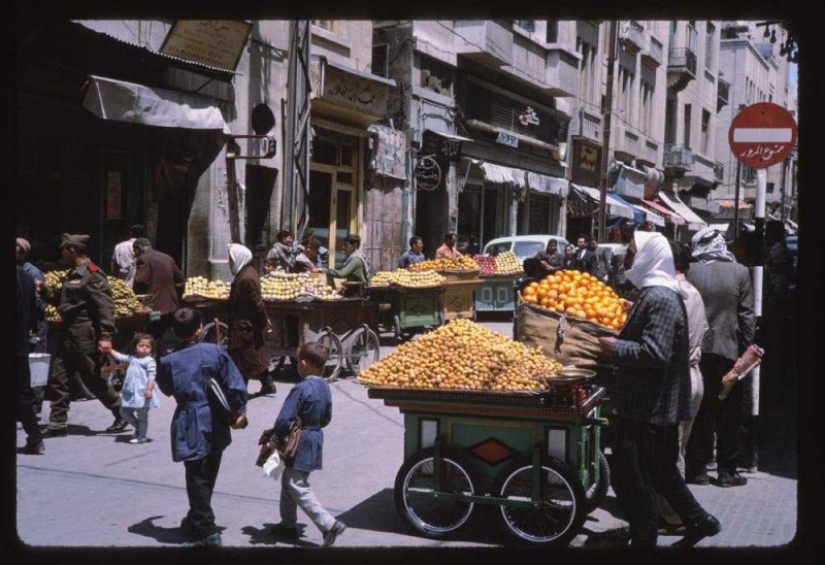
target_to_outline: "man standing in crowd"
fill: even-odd
[[[577,240],[577,248],[573,265],[573,269],[588,273],[594,275],[596,274],[597,258],[594,251],[588,248],[588,244],[591,239],[589,236],[580,236]]]
[[[371,270],[368,262],[360,247],[361,241],[360,236],[353,234],[349,234],[344,238],[343,248],[346,258],[340,270],[322,267],[322,271],[328,275],[328,284],[334,287],[334,283],[329,279],[334,278],[345,278],[347,283],[354,283],[354,285],[362,287],[367,285],[371,277]],[[344,293],[350,295],[357,294],[361,288],[350,290]]]
[[[133,286],[135,274],[135,254],[133,248],[134,241],[138,238],[144,238],[146,235],[144,225],[136,224],[131,227],[128,239],[121,242],[116,245],[113,252],[111,266],[111,273],[119,278],[123,279],[130,287]]]
[[[398,263],[398,268],[406,268],[411,265],[419,263],[425,260],[425,257],[422,251],[423,247],[423,240],[420,236],[414,235],[409,238],[409,250],[400,256]]]
[[[763,287],[764,306],[761,325],[765,349],[768,353],[762,367],[762,373],[766,378],[762,381],[767,383],[765,399],[783,399],[783,386],[793,373],[789,367],[795,359],[785,351],[792,351],[795,343],[789,339],[793,334],[793,325],[790,318],[793,314],[794,306],[792,299],[791,284],[794,271],[793,256],[787,245],[784,224],[779,220],[765,222],[765,232],[766,256]],[[775,391],[774,396],[769,393]]]
[[[45,283],[45,274],[28,260],[31,252],[31,245],[25,238],[16,238],[16,263],[35,280],[36,286],[35,299],[37,306],[36,322],[37,328],[33,337],[35,342],[28,351],[35,353],[48,353],[48,324],[45,311],[46,304],[42,296]],[[39,386],[33,389],[35,395],[34,408],[38,419],[41,412],[45,387]]]
[[[444,243],[436,250],[435,259],[446,258],[450,258],[454,259],[462,256],[462,253],[458,251],[455,247],[457,239],[457,236],[455,232],[447,232]]]
[[[56,289],[46,287],[46,300],[59,302],[58,306],[64,337],[57,345],[57,350],[53,359],[47,390],[51,400],[49,423],[43,434],[44,438],[67,436],[67,422],[70,405],[69,378],[72,373],[78,372],[83,382],[96,397],[115,417],[114,423],[105,432],[118,433],[126,431],[127,423],[120,415],[120,396],[101,376],[101,354],[108,354],[112,348],[112,339],[116,331],[114,323],[114,305],[107,277],[88,256],[87,247],[91,237],[87,235],[63,234],[61,246],[61,259],[70,268],[58,297]]]
[[[166,353],[166,348],[163,342],[163,337],[170,325],[173,312],[179,307],[185,284],[185,276],[172,257],[158,250],[153,249],[149,240],[145,238],[137,238],[133,245],[136,268],[134,283],[135,294],[146,294],[154,296],[153,310],[160,313],[160,319],[150,321],[147,330],[155,338],[156,354],[158,359]]]
[[[16,328],[15,346],[16,350],[16,362],[17,368],[15,377],[16,401],[16,419],[20,421],[27,436],[26,445],[20,449],[21,453],[34,455],[45,453],[45,448],[35,413],[35,396],[31,384],[31,376],[28,356],[29,352],[29,337],[36,332],[39,309],[35,299],[36,291],[34,278],[19,265],[16,265],[16,312],[15,316]]]
[[[752,375],[736,383],[723,401],[719,397],[722,377],[734,366],[736,360],[754,340],[755,330],[754,300],[751,281],[747,267],[737,263],[734,256],[727,248],[723,235],[711,226],[696,232],[691,241],[693,262],[687,276],[688,280],[697,288],[703,299],[709,327],[708,334],[703,344],[700,366],[704,387],[704,394],[686,450],[686,480],[695,484],[708,484],[707,465],[713,458],[715,437],[718,476],[717,485],[724,487],[743,486],[748,481],[736,472],[741,440],[740,427],[742,419],[743,391]]]
[[[291,273],[293,271],[296,252],[294,245],[294,234],[288,230],[280,230],[277,235],[277,240],[266,256],[265,269],[269,272]]]
[[[554,239],[550,239],[547,244],[546,249],[537,253],[535,257],[537,261],[536,278],[540,279],[563,270],[563,265],[564,259],[558,251],[558,242]]]
[[[612,442],[611,478],[613,486],[629,525],[631,547],[656,547],[660,512],[657,493],[662,495],[686,524],[685,545],[692,545],[721,531],[721,524],[701,506],[691,493],[677,467],[678,447],[678,422],[690,417],[689,337],[688,318],[683,301],[683,293],[676,279],[672,255],[668,242],[662,234],[637,231],[628,247],[626,276],[641,291],[618,337],[604,337],[599,340],[604,359],[614,361],[618,368],[614,386],[610,386]]]

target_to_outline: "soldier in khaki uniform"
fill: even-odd
[[[47,386],[47,393],[51,401],[49,422],[43,437],[58,437],[67,435],[67,422],[70,405],[69,376],[76,371],[89,389],[115,417],[115,421],[105,432],[118,433],[126,430],[128,424],[119,416],[120,396],[101,376],[101,354],[108,354],[112,347],[112,338],[116,331],[114,323],[114,303],[107,277],[90,259],[87,254],[88,235],[77,235],[63,234],[60,248],[62,261],[70,268],[58,297],[57,289],[46,287],[46,301],[57,303],[65,336],[58,344]]]

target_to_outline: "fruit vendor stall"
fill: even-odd
[[[524,271],[516,255],[512,251],[507,251],[496,256],[476,255],[472,258],[478,263],[480,269],[479,276],[482,283],[474,290],[474,307],[476,312],[504,312],[513,313],[516,305],[515,294],[515,287],[518,280],[524,276]]]
[[[442,321],[457,319],[475,319],[476,315],[474,307],[473,295],[475,290],[481,283],[479,276],[479,266],[473,258],[466,256],[453,259],[445,258],[424,261],[409,267],[410,271],[435,271],[445,278],[444,289],[441,302],[441,315]]]
[[[400,409],[404,419],[404,460],[394,480],[394,504],[399,515],[412,530],[425,537],[446,538],[470,527],[482,514],[480,507],[491,507],[502,528],[517,542],[546,546],[566,546],[578,532],[587,516],[605,499],[609,485],[609,469],[601,448],[600,402],[605,390],[592,383],[593,372],[564,367],[537,347],[529,347],[467,320],[453,320],[413,341],[402,343],[396,350],[360,374],[358,382],[368,387],[368,396]]]
[[[442,311],[442,299],[446,281],[445,277],[433,270],[413,271],[401,268],[394,271],[379,271],[373,275],[368,288],[369,299],[377,304],[377,331],[379,335],[391,333],[391,344],[396,345],[400,340],[411,338],[414,334],[438,327],[443,324]]]
[[[322,279],[309,274],[270,273],[261,277],[261,293],[274,330],[266,335],[265,345],[272,364],[278,370],[288,357],[295,357],[301,344],[311,341],[324,343],[331,351],[323,376],[330,381],[345,372],[356,375],[380,358],[380,344],[375,330],[375,305],[364,298],[345,298]],[[184,297],[186,303],[203,311],[205,323],[201,340],[228,345],[228,310],[229,284],[217,281],[208,281],[202,277],[194,277],[186,281]]]

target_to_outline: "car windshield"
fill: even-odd
[[[513,248],[513,253],[518,257],[523,259],[535,256],[539,252],[545,250],[546,245],[539,241],[521,241],[519,242],[515,242]]]

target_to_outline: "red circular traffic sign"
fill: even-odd
[[[793,150],[797,137],[797,126],[792,114],[782,106],[767,101],[747,106],[736,115],[731,124],[728,137],[731,151],[742,164],[755,168],[765,168],[783,161]]]

